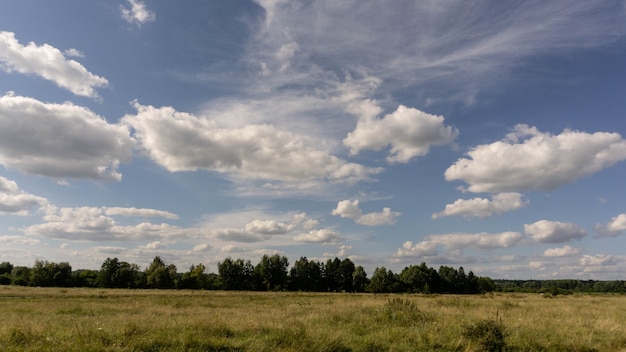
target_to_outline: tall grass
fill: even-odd
[[[528,351],[626,351],[626,296],[612,295],[559,296],[549,299],[529,294],[500,294],[475,296],[419,295],[324,294],[320,293],[122,290],[32,288],[0,286],[0,351],[423,351],[478,351],[489,350]]]

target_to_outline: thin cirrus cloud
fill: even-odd
[[[63,104],[45,103],[32,98],[19,96],[10,93],[0,97],[0,160],[0,164],[29,174],[40,175],[56,178],[85,178],[114,181],[120,181],[122,176],[118,169],[121,162],[130,162],[134,144],[126,127],[107,123],[105,119],[86,108],[68,102]]]
[[[135,101],[133,105],[137,110],[137,115],[126,115],[121,122],[133,129],[135,138],[153,161],[172,172],[183,171],[209,170],[228,175],[235,179],[253,179],[274,180],[304,184],[308,181],[316,180],[343,183],[350,183],[368,179],[372,175],[382,171],[380,168],[372,168],[345,161],[331,154],[316,142],[302,135],[280,129],[268,124],[251,124],[240,127],[226,128],[219,127],[215,121],[185,113],[176,111],[170,107],[157,108],[150,106],[144,106]]]
[[[468,152],[468,158],[461,158],[445,171],[444,176],[447,181],[462,180],[468,184],[467,190],[471,192],[513,192],[523,190],[541,191],[552,190],[600,171],[626,159],[626,141],[617,133],[600,132],[590,133],[568,130],[556,135],[539,131],[537,128],[521,124],[515,127],[504,140],[477,146]]]
[[[246,61],[257,65],[264,86],[305,87],[337,76],[333,73],[324,71],[323,67],[340,67],[346,72],[360,72],[377,77],[382,80],[381,90],[385,93],[394,93],[412,87],[417,95],[432,99],[440,95],[471,103],[477,90],[507,76],[493,72],[506,73],[514,67],[539,54],[574,48],[595,47],[617,38],[626,31],[626,26],[621,15],[624,5],[618,1],[608,1],[601,4],[585,2],[577,3],[562,1],[545,3],[531,1],[515,5],[482,1],[469,3],[461,1],[446,2],[401,0],[390,7],[385,1],[362,1],[356,9],[352,4],[326,0],[312,2],[257,0],[266,12],[265,21],[259,24]],[[287,56],[276,54],[297,45],[297,51]],[[286,57],[289,61],[288,69],[284,69]],[[613,37],[607,39],[607,33],[615,33]],[[331,27],[332,31],[320,30]]]
[[[83,66],[75,60],[67,59],[62,51],[48,44],[38,45],[32,42],[25,45],[19,43],[13,32],[0,31],[0,67],[9,72],[15,71],[24,74],[37,76],[53,82],[58,86],[68,90],[76,95],[94,98],[100,98],[96,89],[108,86],[107,79],[96,75],[90,72]],[[77,49],[67,49],[68,56],[79,56]]]
[[[148,9],[144,1],[138,0],[128,0],[129,7],[124,6],[120,4],[120,11],[123,19],[129,23],[139,26],[146,23],[154,21],[156,18],[156,14],[152,11]]]
[[[376,212],[363,214],[362,210],[359,207],[359,201],[357,200],[352,201],[348,200],[343,200],[337,203],[337,207],[330,213],[333,215],[337,215],[343,218],[348,218],[354,220],[356,223],[368,226],[390,225],[395,223],[397,217],[402,214],[399,212],[392,212],[390,208],[386,207],[379,213]]]
[[[522,199],[522,194],[514,192],[494,194],[491,200],[485,198],[459,199],[451,204],[447,204],[444,210],[433,214],[431,218],[436,219],[447,216],[462,216],[466,218],[485,218],[494,215],[516,210],[526,206],[529,202]]]
[[[24,216],[30,215],[32,211],[48,205],[49,203],[45,198],[30,194],[20,189],[16,182],[0,176],[0,215],[5,214]]]

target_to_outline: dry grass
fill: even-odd
[[[506,351],[626,351],[626,295],[578,295],[547,298],[531,294],[505,294],[470,296],[345,294],[190,291],[120,290],[37,288],[0,286],[0,351],[293,351],[478,351],[485,348],[467,336],[468,328],[487,320],[497,321],[504,327]]]

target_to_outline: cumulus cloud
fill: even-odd
[[[431,218],[435,219],[446,216],[451,216],[460,215],[469,218],[475,217],[482,218],[519,209],[527,205],[528,201],[522,199],[522,194],[514,192],[494,194],[491,200],[483,198],[463,199],[457,199],[454,203],[446,205],[443,211],[433,214]]]
[[[525,233],[537,242],[544,243],[561,243],[576,239],[580,239],[586,236],[586,231],[575,224],[571,223],[544,220],[540,220],[532,224],[525,224],[524,227]]]
[[[401,248],[397,249],[394,257],[407,257],[434,256],[438,254],[438,247],[443,247],[449,250],[460,250],[469,248],[482,249],[510,248],[521,242],[523,238],[522,234],[515,232],[504,232],[495,234],[482,233],[474,234],[460,233],[436,235],[427,236],[424,240],[414,244],[412,241],[406,241]]]
[[[373,118],[360,118],[356,127],[343,141],[353,155],[363,150],[380,150],[390,145],[390,153],[386,160],[391,163],[405,163],[418,156],[427,155],[432,145],[444,145],[451,144],[458,134],[458,130],[452,127],[444,125],[444,117],[431,115],[416,109],[403,106],[399,106],[396,111],[385,116],[381,119]]]
[[[347,162],[331,154],[320,145],[309,138],[267,124],[251,125],[235,128],[220,128],[214,121],[177,111],[170,107],[156,108],[134,102],[133,105],[138,111],[137,115],[128,115],[123,118],[123,122],[134,130],[135,137],[153,161],[171,171],[192,171],[203,169],[227,174],[235,179],[254,179],[275,180],[295,183],[316,180],[327,180],[333,182],[354,182],[367,179],[371,175],[382,170]]]
[[[195,252],[203,252],[208,250],[212,248],[211,247],[209,244],[203,243],[204,244],[199,244],[193,247],[192,251]]]
[[[126,127],[107,123],[105,119],[86,108],[69,103],[60,104],[44,103],[32,98],[6,94],[0,98],[0,164],[26,173],[59,178],[87,178],[118,181],[123,177],[118,171],[120,162],[129,162],[132,156],[133,142]]]
[[[320,229],[316,230],[312,230],[307,233],[299,234],[292,239],[297,242],[313,243],[317,243],[330,244],[341,242],[343,241],[342,237],[336,232],[330,229]]]
[[[28,245],[37,245],[41,244],[41,241],[37,239],[22,236],[12,235],[1,235],[0,238],[0,242],[7,244]]]
[[[122,207],[104,207],[103,210],[106,215],[113,216],[117,215],[129,217],[162,217],[168,219],[178,219],[177,215],[170,212],[152,209],[142,208],[136,208],[132,207],[128,208]]]
[[[0,67],[10,72],[14,71],[24,74],[34,75],[53,82],[58,86],[68,90],[77,95],[94,98],[98,98],[97,88],[109,86],[107,79],[93,74],[75,60],[67,59],[60,50],[47,44],[39,46],[32,42],[25,45],[20,44],[12,32],[0,31]],[[77,56],[78,50],[70,49],[69,56]]]
[[[5,214],[10,214],[24,216],[29,215],[33,209],[37,209],[49,205],[48,201],[44,198],[27,193],[20,189],[15,181],[9,180],[1,176],[0,177],[0,215]]]
[[[544,252],[544,256],[547,257],[567,257],[576,255],[580,253],[582,251],[579,249],[570,247],[569,245],[564,245],[566,246],[561,247],[546,249]]]
[[[620,258],[612,255],[599,254],[594,256],[588,255],[584,255],[580,260],[580,265],[585,266],[612,266],[624,261]]]
[[[343,200],[337,203],[337,207],[330,213],[333,215],[337,215],[343,218],[348,218],[354,220],[356,223],[369,226],[390,225],[395,223],[397,217],[402,214],[398,212],[392,212],[390,208],[386,207],[379,213],[371,213],[363,214],[361,209],[359,207],[359,201],[357,200],[352,201],[348,200]]]
[[[29,226],[21,229],[26,234],[31,236],[90,241],[130,241],[151,240],[158,241],[162,239],[187,237],[192,229],[184,229],[164,223],[158,224],[143,222],[136,225],[118,225],[114,219],[106,215],[106,208],[88,207],[79,207],[77,208],[63,208],[51,210],[44,216],[44,223]]]
[[[597,238],[608,237],[615,237],[624,231],[626,231],[626,213],[622,213],[615,217],[613,217],[609,223],[604,225],[599,225],[601,224],[596,225],[596,234],[593,236]]]
[[[139,26],[146,23],[154,21],[156,17],[155,13],[147,8],[145,2],[140,0],[128,0],[130,7],[126,7],[120,4],[120,8],[121,14],[123,19],[129,23],[133,23]]]
[[[475,147],[468,154],[469,158],[460,159],[446,170],[444,174],[447,181],[461,180],[469,184],[468,190],[472,192],[505,192],[523,190],[553,190],[578,179],[595,173],[626,159],[626,142],[618,133],[597,132],[592,134],[576,131],[566,130],[557,135],[542,132],[535,128],[520,124],[503,140]]]
[[[214,228],[207,230],[209,236],[211,236],[223,240],[239,242],[259,242],[266,241],[276,235],[284,235],[296,229],[297,224],[291,223],[285,223],[273,220],[265,220],[255,219],[245,224],[243,227],[232,227]]]

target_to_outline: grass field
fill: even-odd
[[[467,296],[445,295],[403,295],[319,293],[125,290],[38,288],[0,286],[0,351],[474,351],[491,350],[526,351],[626,351],[626,295],[573,295],[548,298],[535,294],[502,294]]]

